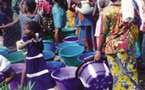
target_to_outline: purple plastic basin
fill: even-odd
[[[87,90],[108,90],[111,86],[112,88],[112,77],[109,70],[107,66],[104,62],[88,61],[84,63],[77,69],[77,74],[76,74],[78,78],[79,78],[86,89]]]
[[[80,81],[80,80],[75,77],[76,69],[78,68],[74,67],[65,67],[60,69],[53,71],[55,72],[52,72],[51,76],[55,79],[57,87],[58,87],[58,90],[83,90],[83,87]]]
[[[63,41],[66,42],[78,42],[79,41],[77,36],[68,36],[64,38]]]
[[[12,64],[12,66],[11,66],[14,70],[16,73],[16,75],[14,79],[10,82],[10,86],[11,90],[17,90],[20,85],[21,79],[21,75],[25,67],[24,63],[18,63],[16,64]]]
[[[79,61],[82,63],[86,61],[90,60],[94,57],[95,53],[96,52],[89,52],[81,54],[78,58],[78,62]]]

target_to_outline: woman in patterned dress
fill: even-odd
[[[100,24],[98,24],[100,28],[97,29],[96,34],[97,49],[95,57],[95,60],[99,60],[101,56],[101,51],[105,52],[109,66],[111,72],[113,76],[113,90],[136,90],[136,89],[138,85],[134,85],[137,84],[138,84],[136,61],[135,54],[135,43],[138,37],[138,28],[137,26],[131,18],[130,19],[128,22],[124,22],[122,21],[121,6],[119,0],[112,0],[112,4],[109,6],[103,9],[103,11],[101,12],[99,20],[100,20]]]

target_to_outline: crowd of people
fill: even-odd
[[[142,63],[141,66],[145,67],[145,34],[144,36],[145,28],[145,2],[142,0],[15,0],[16,2],[13,9],[8,10],[10,5],[4,0],[0,0],[0,31],[2,36],[4,32],[10,33],[8,31],[16,32],[14,28],[10,29],[19,23],[20,28],[17,27],[19,35],[15,34],[17,36],[21,39],[18,43],[18,48],[22,48],[27,47],[26,66],[26,77],[33,81],[37,84],[34,90],[39,90],[40,87],[45,90],[50,87],[47,87],[47,77],[48,71],[46,68],[46,64],[43,59],[43,55],[41,54],[43,50],[43,45],[42,41],[45,37],[45,33],[51,32],[55,46],[62,42],[63,36],[61,32],[66,26],[71,28],[76,29],[77,35],[79,39],[79,43],[85,47],[86,52],[92,51],[96,52],[93,60],[99,61],[103,54],[104,53],[107,59],[108,65],[110,70],[113,77],[113,90],[138,90],[139,86],[138,85],[138,75],[136,63],[137,59],[141,59]],[[5,38],[13,38],[9,34]],[[16,14],[13,20],[12,15]],[[11,14],[12,10],[14,12]]]

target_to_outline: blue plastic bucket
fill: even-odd
[[[10,61],[12,62],[10,63],[17,63],[24,62],[25,58],[25,56],[23,52],[21,51],[15,51],[17,52],[12,52],[7,55],[6,54],[6,58]]]
[[[66,47],[71,46],[79,46],[79,44],[74,42],[68,42],[70,43],[66,42],[62,42],[64,43],[60,43],[57,48],[59,50]]]
[[[89,60],[93,58],[95,54],[95,52],[88,52],[81,54],[78,58],[77,60],[81,63],[82,63]]]
[[[59,51],[59,55],[63,61],[64,61],[66,65],[72,66],[76,66],[80,65],[80,63],[77,59],[84,51],[84,47],[80,46],[69,46],[64,48],[63,48]]]
[[[4,47],[0,47],[0,55],[6,56],[9,52],[8,48]]]
[[[54,41],[48,40],[43,40],[44,50],[45,51],[49,50],[54,51],[55,51],[55,46],[53,42]]]
[[[66,42],[75,42],[75,43],[79,42],[78,37],[76,36],[68,36],[64,38],[63,41]]]
[[[63,62],[57,61],[49,61],[47,62],[48,68],[50,71],[53,71],[60,68],[65,67],[65,64]]]
[[[53,71],[51,75],[54,79],[56,82],[56,84],[58,88],[58,90],[83,90],[83,86],[80,81],[81,80],[77,79],[75,75],[77,67],[65,67],[63,68],[58,69],[54,71]]]
[[[50,61],[51,59],[52,61],[55,55],[52,51],[48,50],[47,51],[45,50],[44,49],[43,54],[45,60],[49,60]]]

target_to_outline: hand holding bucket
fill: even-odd
[[[80,65],[76,72],[76,77],[81,80],[82,83],[86,89],[84,90],[104,90],[108,89],[112,87],[112,77],[110,72],[107,66],[104,62],[101,61],[103,60],[98,61],[90,60],[92,61],[87,61]]]

